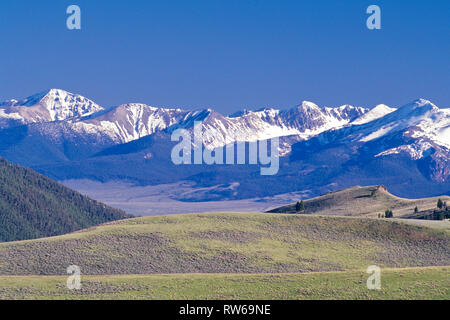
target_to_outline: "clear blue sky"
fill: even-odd
[[[450,0],[418,1],[348,0],[344,1],[232,0],[194,0],[124,1],[76,0],[43,1],[1,0],[0,5],[0,100],[23,97],[50,88],[59,88],[82,94],[105,106],[110,106],[128,102],[142,102],[157,106],[176,106],[188,108],[212,107],[225,114],[244,108],[274,107],[287,108],[306,100],[329,106],[348,104],[371,106],[380,103],[396,106],[420,97],[428,98],[441,107],[450,106]],[[82,31],[66,30],[66,9],[71,3],[81,6]],[[365,9],[372,3],[381,6],[382,30],[367,30]]]

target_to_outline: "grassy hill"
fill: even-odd
[[[8,241],[37,238],[62,234],[71,232],[110,221],[128,217],[122,210],[114,209],[80,194],[32,170],[11,163],[0,157],[0,241]]]
[[[380,214],[384,214],[385,210],[389,208],[393,211],[395,217],[406,217],[414,214],[414,209],[417,205],[419,212],[426,212],[435,209],[438,199],[440,198],[450,204],[450,197],[446,196],[417,199],[409,199],[401,198],[391,194],[382,186],[372,186],[364,187],[357,186],[329,193],[308,200],[304,200],[305,209],[307,214],[350,216],[365,216],[376,217]],[[288,205],[273,209],[268,211],[274,213],[296,213],[295,203]]]
[[[159,216],[119,220],[78,232],[55,237],[6,243],[0,243],[0,275],[65,275],[67,266],[75,264],[79,266],[83,275],[171,273],[271,273],[329,271],[364,269],[371,264],[383,267],[450,266],[450,231],[405,224],[392,220],[304,215],[249,213],[214,213]]]
[[[363,269],[343,272],[266,274],[193,274],[149,275],[87,276],[82,276],[80,290],[69,290],[65,285],[67,277],[63,276],[44,276],[0,277],[0,299],[244,299],[248,300],[263,299],[375,299],[441,299],[446,300],[450,299],[449,267],[423,267],[416,268],[382,269],[381,290],[368,290],[366,286],[368,276]]]

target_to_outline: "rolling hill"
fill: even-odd
[[[420,212],[427,211],[435,209],[439,198],[450,203],[450,197],[446,196],[417,199],[409,199],[398,197],[392,194],[383,186],[368,186],[366,187],[357,186],[329,193],[303,201],[306,209],[305,213],[323,215],[352,216],[359,216],[376,217],[380,214],[384,214],[386,209],[391,209],[394,213],[394,217],[407,217],[413,214],[416,206]],[[269,210],[268,212],[275,213],[296,213],[296,202],[288,205]]]
[[[0,157],[0,241],[8,241],[37,238],[58,235],[93,226],[109,221],[125,218],[129,216],[123,211],[109,207],[101,203],[84,196],[32,170],[11,163]]]
[[[450,266],[450,234],[448,230],[415,226],[390,220],[347,217],[329,217],[310,215],[251,213],[210,213],[144,217],[115,221],[74,233],[54,237],[5,243],[0,243],[0,275],[65,275],[68,265],[78,265],[83,275],[151,274],[184,273],[270,273],[338,271],[364,269],[374,264],[384,268],[443,266]]]

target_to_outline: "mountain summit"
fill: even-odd
[[[46,91],[33,95],[21,100],[14,99],[0,103],[0,118],[3,120],[9,120],[21,124],[41,122],[45,122],[71,119],[77,117],[84,117],[96,113],[105,109],[92,101],[80,95],[71,93],[60,89],[51,89]]]

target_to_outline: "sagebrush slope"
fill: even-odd
[[[450,265],[450,240],[448,231],[431,229],[378,219],[371,219],[250,213],[214,213],[159,216],[130,219],[110,223],[81,232],[50,238],[0,244],[0,275],[64,275],[69,265],[75,264],[80,267],[83,274],[136,274],[159,273],[254,273],[331,271],[361,269],[373,264],[383,267],[437,266]]]

